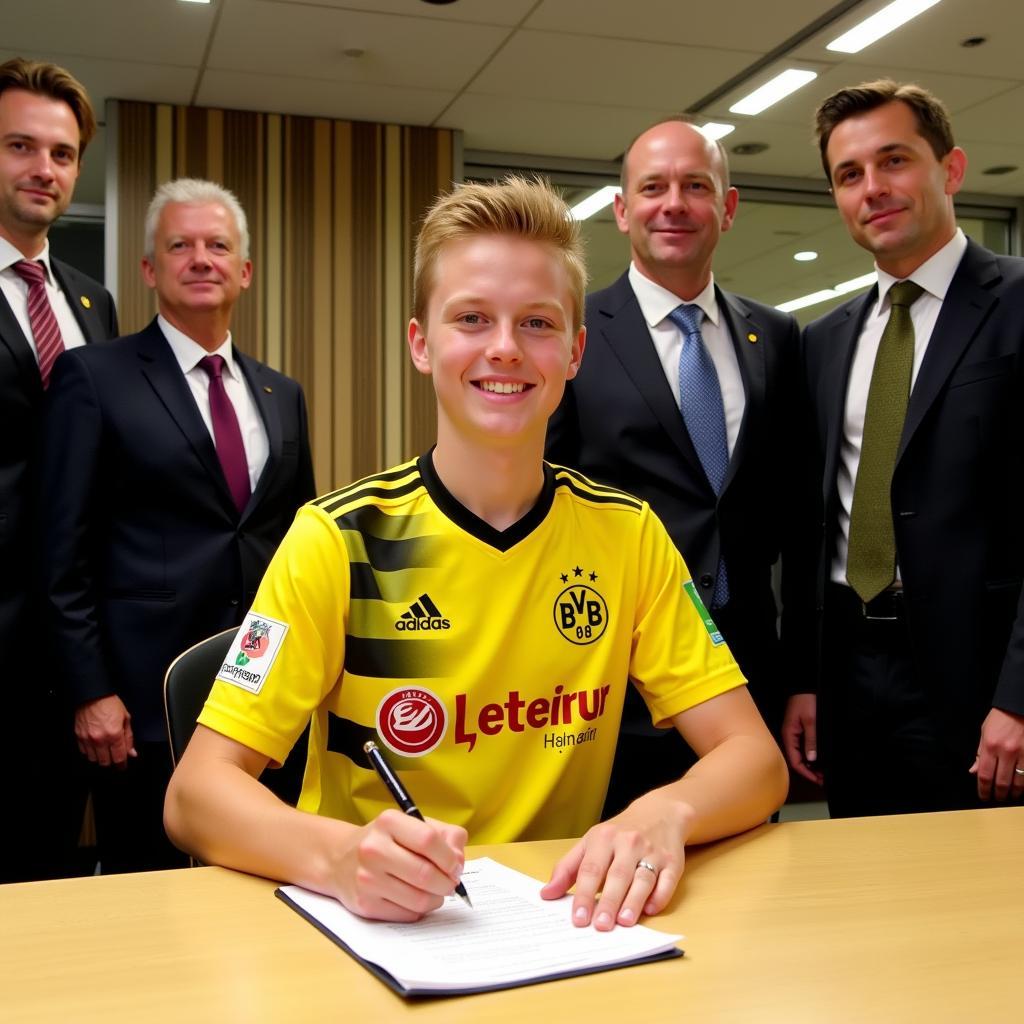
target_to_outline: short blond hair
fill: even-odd
[[[580,229],[562,198],[542,179],[510,175],[496,183],[464,183],[436,200],[425,216],[416,241],[413,288],[413,312],[416,319],[425,324],[427,306],[434,283],[433,272],[444,245],[473,237],[487,235],[509,235],[549,246],[562,262],[567,274],[573,303],[573,332],[577,334],[582,325],[587,273]]]

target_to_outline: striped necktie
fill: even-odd
[[[12,265],[12,269],[25,281],[28,287],[28,316],[35,344],[38,364],[43,387],[48,387],[51,370],[56,359],[64,350],[64,342],[52,307],[46,292],[46,269],[41,261],[22,260]]]

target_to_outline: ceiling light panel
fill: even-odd
[[[816,71],[791,68],[782,72],[760,87],[738,101],[729,108],[729,112],[755,116],[818,77]]]
[[[895,0],[893,2],[828,44],[826,48],[831,51],[847,53],[857,53],[915,17],[937,4],[940,0]]]

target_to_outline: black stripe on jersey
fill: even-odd
[[[431,539],[415,536],[402,537],[403,533],[418,527],[414,525],[422,516],[387,515],[371,504],[354,509],[339,516],[334,520],[339,529],[356,532],[361,536],[369,563],[377,570],[394,571],[414,567],[424,567],[433,564],[430,557],[432,545]]]
[[[570,467],[559,465],[553,466],[556,476],[556,481],[563,474],[592,490],[618,496],[625,499],[640,502],[636,496],[617,487],[595,481],[579,471]]]
[[[574,469],[563,466],[554,466],[557,485],[575,483],[585,488],[587,493],[593,492],[607,495],[621,500],[623,504],[629,505],[638,509],[642,508],[642,501],[634,495],[614,486],[597,482]],[[574,489],[574,493],[581,493],[580,491]]]
[[[342,496],[350,494],[367,485],[380,482],[388,482],[399,479],[417,471],[415,464],[407,463],[402,466],[393,468],[383,472],[364,477],[330,493],[318,497],[311,503],[325,508],[326,503],[334,501]]]
[[[357,767],[372,770],[362,746],[371,740],[380,745],[381,740],[376,730],[339,716],[328,711],[327,751],[342,754],[354,763]]]
[[[534,506],[518,521],[504,531],[499,531],[467,509],[447,490],[434,469],[431,451],[417,460],[423,484],[437,507],[449,520],[466,532],[499,551],[507,551],[532,533],[545,520],[553,501],[555,488],[553,471],[548,464],[543,463],[543,483],[541,492]]]
[[[642,503],[623,492],[596,492],[579,485],[575,480],[568,476],[559,475],[556,479],[556,486],[564,487],[580,498],[596,503],[615,504],[629,508],[638,512],[642,511]]]
[[[422,486],[422,480],[417,476],[407,484],[394,488],[368,487],[355,493],[350,494],[336,501],[320,506],[329,514],[346,504],[358,500],[369,498],[399,498],[414,492]]]
[[[369,740],[373,740],[378,746],[384,745],[381,738],[374,728],[362,725],[328,711],[327,751],[347,756],[357,767],[372,771],[362,746]],[[402,757],[389,750],[388,762],[404,771],[415,770],[419,765],[419,758]]]
[[[384,600],[380,588],[372,567],[366,562],[350,562],[350,600]]]
[[[345,671],[350,674],[373,678],[393,678],[397,687],[403,679],[417,679],[447,675],[446,666],[452,655],[448,645],[433,639],[420,640],[405,636],[393,639],[378,639],[345,635]]]

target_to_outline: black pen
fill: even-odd
[[[383,753],[373,741],[367,741],[363,747],[369,761],[403,812],[421,821],[425,820],[422,814],[384,757]],[[472,909],[472,903],[463,884],[460,880],[453,891]]]

